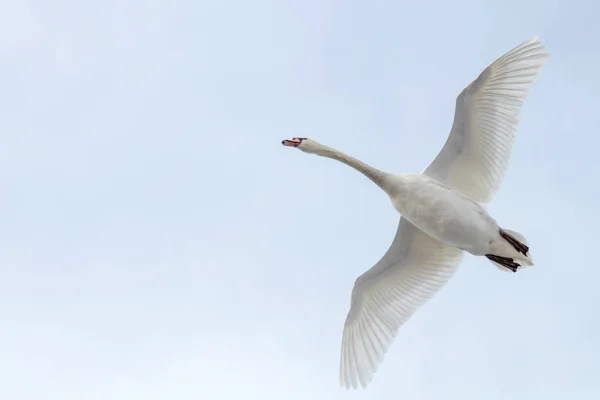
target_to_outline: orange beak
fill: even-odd
[[[298,138],[294,138],[290,140],[283,140],[282,143],[284,146],[291,147],[298,147],[301,143],[302,141]]]

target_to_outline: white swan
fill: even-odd
[[[535,38],[519,45],[492,63],[458,95],[452,129],[441,152],[423,173],[401,175],[385,173],[341,152],[306,138],[285,139],[281,144],[340,161],[361,172],[386,192],[395,208],[401,215],[395,238],[381,260],[356,280],[351,297],[351,306],[344,325],[340,361],[340,384],[347,388],[366,387],[370,382],[399,328],[453,276],[466,251],[476,256],[484,256],[501,269],[516,272],[519,267],[533,265],[526,240],[521,234],[500,227],[481,204],[489,202],[499,187],[508,164],[522,103],[548,56],[539,40]]]

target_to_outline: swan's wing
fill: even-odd
[[[508,165],[522,104],[548,56],[542,44],[535,38],[519,45],[492,63],[472,82],[461,92],[456,101],[454,122],[449,136],[441,151],[424,173],[452,187],[478,202],[486,203],[490,201],[500,185]]]
[[[346,319],[343,331],[340,366],[340,384],[347,388],[361,386],[365,388],[372,378],[401,325],[407,321],[415,311],[441,289],[453,275],[463,257],[463,251],[443,244],[425,234],[405,219],[401,218],[396,235],[389,249],[379,262],[356,280],[351,297],[351,307]]]

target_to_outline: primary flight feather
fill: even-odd
[[[340,384],[348,388],[366,387],[371,381],[399,328],[453,276],[466,251],[476,256],[484,256],[500,269],[515,272],[521,267],[533,265],[526,239],[518,232],[500,227],[484,208],[499,188],[508,165],[522,104],[548,56],[539,40],[534,38],[517,46],[491,64],[459,94],[456,101],[454,121],[447,141],[433,162],[420,174],[395,174],[385,173],[339,151],[306,138],[283,140],[283,145],[342,162],[362,173],[383,189],[401,216],[396,235],[389,249],[379,261],[356,280],[351,297],[351,305],[343,329],[340,362]]]

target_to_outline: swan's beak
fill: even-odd
[[[298,147],[302,142],[303,141],[299,138],[294,138],[290,140],[283,140],[282,143],[284,146],[291,147]]]

